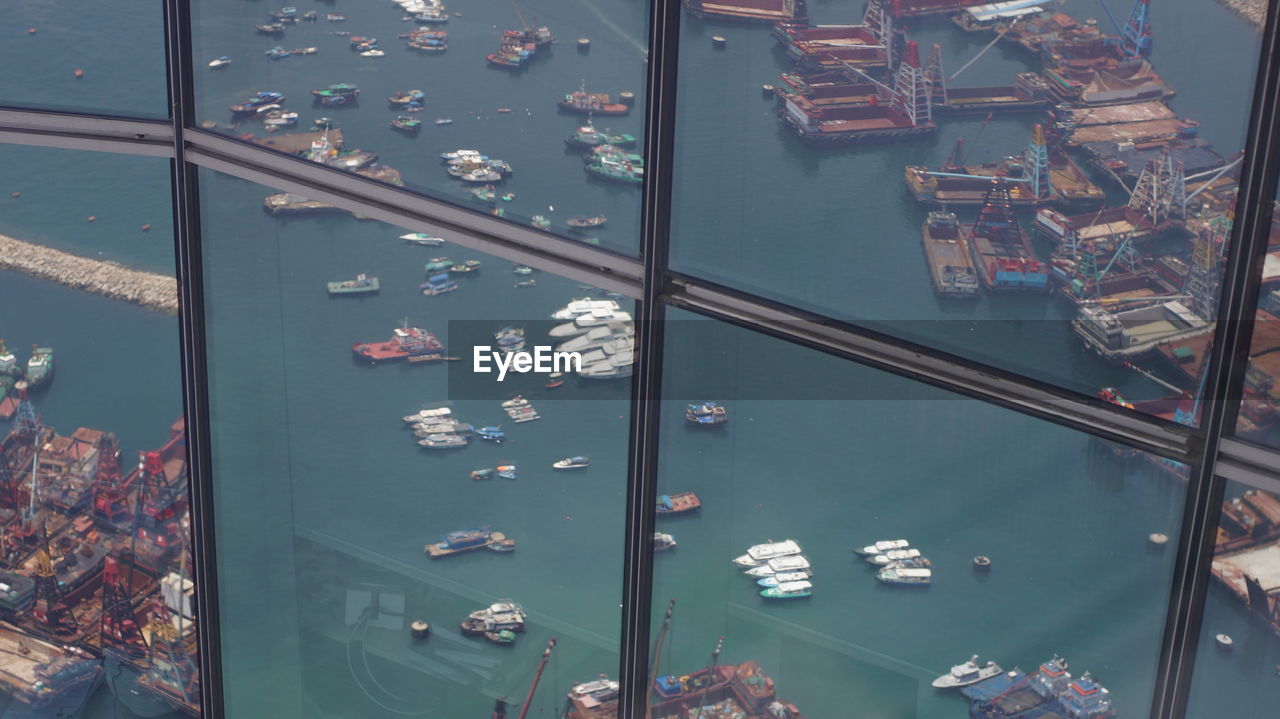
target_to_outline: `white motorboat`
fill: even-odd
[[[785,573],[801,571],[810,572],[810,562],[802,555],[789,555],[768,560],[768,562],[762,565],[746,569],[745,572],[748,576],[761,577]]]
[[[571,321],[581,315],[597,310],[618,311],[620,307],[617,301],[611,300],[584,299],[575,299],[568,303],[565,307],[558,310],[551,315],[552,319],[563,321]]]
[[[231,58],[228,56],[223,56],[213,60],[208,63],[208,67],[211,69],[217,69],[226,67],[231,64]]]
[[[937,678],[931,683],[934,688],[956,688],[974,684],[1002,673],[1002,668],[993,661],[989,661],[984,665],[978,665],[979,656],[975,654],[965,663],[951,667],[950,672]]]
[[[771,542],[755,545],[748,548],[747,553],[732,560],[736,564],[743,567],[753,567],[765,564],[771,559],[779,557],[801,554],[803,550],[798,543],[790,539],[779,542]]]
[[[873,555],[896,549],[903,549],[909,547],[909,542],[905,539],[898,539],[896,540],[887,540],[879,541],[874,544],[854,550],[857,553],[865,555]]]
[[[890,568],[881,569],[877,574],[877,579],[885,583],[901,585],[928,585],[931,581],[931,569],[923,568]]]
[[[587,352],[594,349],[599,349],[616,340],[629,339],[634,338],[634,327],[629,324],[618,323],[620,324],[593,328],[585,333],[567,340],[556,347],[556,351],[565,352]]]
[[[811,596],[812,584],[807,581],[784,582],[775,587],[764,588],[760,591],[760,595],[765,598],[774,600],[798,598],[802,598]]]
[[[885,566],[897,561],[913,559],[921,556],[920,550],[913,548],[890,550],[884,553],[866,557],[866,561],[870,563]]]
[[[811,575],[806,569],[805,571],[787,572],[764,577],[757,580],[757,584],[762,587],[775,587],[782,583],[807,580]]]
[[[583,366],[578,375],[585,379],[613,379],[630,377],[633,373],[634,365],[634,356],[632,350],[626,350],[604,360]]]
[[[445,239],[423,233],[414,232],[401,235],[400,238],[414,244],[436,247],[444,244]]]
[[[589,466],[589,457],[576,456],[574,457],[566,458],[553,463],[553,468],[560,470],[585,468]]]
[[[589,312],[575,317],[573,321],[553,327],[548,333],[553,338],[566,338],[584,333],[595,327],[603,326],[613,323],[630,323],[634,320],[630,314],[620,310],[594,309]]]
[[[452,412],[450,408],[427,409],[421,410],[417,413],[405,416],[402,418],[404,422],[411,424],[427,421],[434,418],[438,418],[450,416]]]
[[[360,53],[361,56],[366,57],[381,57],[385,56],[385,52],[379,49],[372,49]]]

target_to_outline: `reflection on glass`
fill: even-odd
[[[552,233],[635,255],[638,247],[639,189],[643,172],[639,138],[644,110],[647,4],[608,0],[583,9],[519,1],[474,8],[435,0],[391,0],[357,6],[333,4],[279,8],[204,0],[194,3],[199,118],[207,127],[337,168],[352,171]]]
[[[1241,437],[1280,448],[1280,341],[1280,271],[1280,227],[1278,218],[1273,219],[1254,324],[1237,430]]]
[[[0,691],[7,699],[6,718],[200,715],[184,428],[179,378],[177,301],[166,162],[151,159],[33,148],[4,147],[0,182],[6,189],[0,223],[0,307],[5,308],[0,353],[0,547]]]
[[[864,9],[850,4],[749,0],[688,1],[682,25],[672,262],[675,268],[850,320],[1094,395],[1105,387],[1125,405],[1197,393],[1202,358],[1210,339],[1249,96],[1249,72],[1241,70],[1230,83],[1218,68],[1255,66],[1258,34],[1223,5],[1135,0],[1104,4],[1075,0],[990,9],[980,0],[869,0]],[[725,24],[736,19],[772,21],[778,24]]]
[[[684,716],[699,707],[715,716],[764,717],[876,716],[881,717],[1015,717],[1145,715],[1151,699],[1175,552],[1159,540],[1176,543],[1186,484],[1150,462],[1118,456],[1109,446],[1074,432],[718,323],[679,315],[668,320],[657,530],[679,547],[655,554],[653,666],[650,717]],[[578,719],[600,717],[582,702],[569,715]]]
[[[1187,716],[1193,718],[1228,715],[1248,719],[1272,716],[1280,696],[1280,684],[1275,677],[1280,671],[1280,598],[1276,578],[1280,572],[1280,495],[1229,481],[1219,525],[1212,568],[1213,583],[1207,599]]]
[[[4,39],[0,44],[0,66],[8,69],[0,86],[0,105],[29,107],[87,113],[156,118],[168,116],[163,16],[161,5],[151,0],[112,0],[96,3],[40,2],[19,1],[0,3],[0,28],[4,28]],[[127,52],[122,44],[122,38],[127,38]]]
[[[213,173],[201,174],[221,611],[223,674],[229,715],[308,717],[487,716],[499,698],[518,716],[547,643],[557,640],[528,707],[554,707],[582,666],[617,667],[621,559],[633,329],[630,301],[559,277],[468,250],[449,240],[343,215],[284,217],[256,211],[271,189]],[[537,357],[577,351],[578,363],[538,368]]]

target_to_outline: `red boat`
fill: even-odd
[[[444,346],[435,335],[420,328],[410,327],[406,324],[395,329],[392,338],[386,342],[358,343],[353,344],[352,349],[355,356],[372,364],[385,361],[408,360],[412,362],[439,360],[443,359]]]

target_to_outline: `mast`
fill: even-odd
[[[672,597],[669,602],[661,628],[655,644],[652,670],[648,678],[648,685],[644,691],[649,691],[648,687],[652,686],[658,675],[661,658],[661,654],[671,623],[675,601]]]
[[[556,638],[552,637],[545,648],[519,715],[519,719],[526,719],[535,692],[544,669],[550,657],[552,650],[556,644]]]
[[[715,648],[712,654],[712,659],[706,680],[699,698],[698,711],[691,716],[698,717],[702,717],[706,696],[712,684],[719,657],[722,650],[725,637],[721,636],[718,640]]]

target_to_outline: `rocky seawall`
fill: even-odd
[[[52,281],[109,298],[133,303],[148,309],[173,314],[178,312],[177,282],[174,277],[131,269],[116,263],[88,258],[0,235],[0,268],[16,271],[30,276]]]
[[[1246,20],[1257,29],[1261,30],[1265,22],[1266,17],[1267,3],[1263,0],[1218,0],[1218,2]]]

